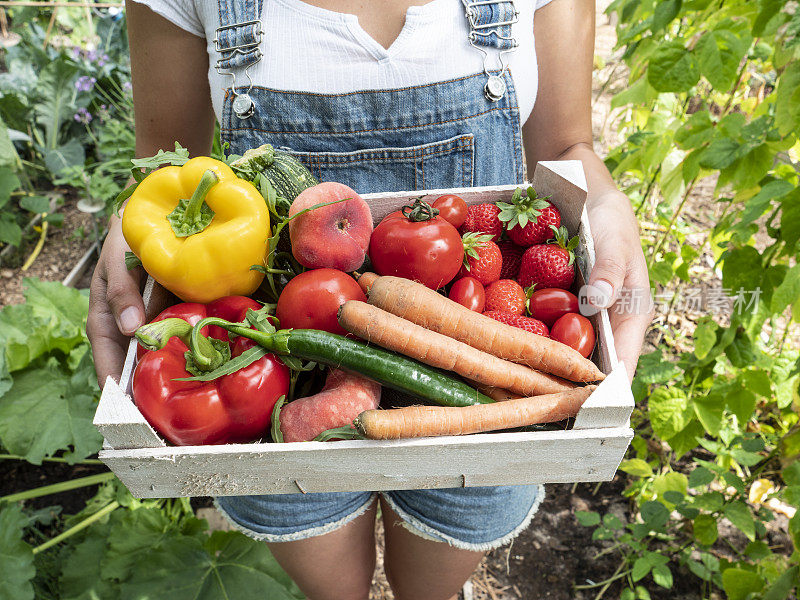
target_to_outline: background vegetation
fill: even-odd
[[[613,513],[578,512],[579,526],[591,528],[603,554],[616,556],[619,568],[603,581],[576,586],[575,593],[626,600],[679,596],[679,589],[700,589],[703,598],[780,600],[793,597],[800,577],[800,426],[798,422],[800,267],[796,261],[800,236],[800,142],[800,9],[797,3],[772,0],[614,0],[608,11],[617,21],[618,45],[629,82],[613,99],[613,122],[622,142],[608,152],[607,164],[631,198],[640,220],[658,314],[634,383],[636,436],[623,465],[632,517],[625,522]],[[0,310],[0,443],[3,461],[83,465],[94,473],[48,487],[23,490],[0,498],[0,598],[141,598],[153,590],[166,598],[245,597],[256,586],[270,590],[271,598],[302,597],[262,545],[234,532],[210,532],[186,499],[138,501],[93,459],[102,442],[91,422],[98,395],[85,333],[87,294],[55,283],[28,280],[24,303]],[[127,177],[133,149],[129,76],[123,12],[111,10],[47,10],[16,8],[8,12],[11,26],[0,70],[0,244],[13,249],[42,233],[26,226],[35,214],[58,227],[60,200],[51,190],[60,185],[104,211]],[[70,515],[58,504],[34,510],[29,501],[84,486],[98,486],[96,494]],[[790,547],[774,543],[776,531],[786,536]]]

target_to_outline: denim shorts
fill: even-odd
[[[408,530],[424,538],[448,543],[454,547],[476,551],[490,550],[508,543],[529,524],[544,497],[544,486],[539,485],[509,486],[388,491],[380,493],[400,518]],[[333,492],[298,494],[234,496],[218,497],[214,504],[234,527],[255,539],[271,542],[296,541],[332,532],[364,513],[372,504],[378,493],[372,492]]]

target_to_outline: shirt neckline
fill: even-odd
[[[301,0],[278,0],[286,7],[316,19],[331,23],[340,23],[346,26],[355,40],[379,62],[384,62],[398,55],[421,22],[440,12],[455,0],[432,0],[424,5],[407,7],[405,21],[402,29],[389,48],[385,48],[363,29],[355,14],[335,11],[313,5]]]

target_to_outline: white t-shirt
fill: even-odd
[[[473,74],[483,69],[483,54],[468,42],[468,24],[461,0],[433,0],[427,4],[408,8],[403,30],[389,48],[385,49],[360,27],[357,16],[320,8],[299,0],[262,0],[263,58],[248,69],[254,85],[283,90],[332,94],[363,90],[393,89],[428,84]],[[218,3],[210,0],[136,0],[188,32],[206,39],[210,59],[209,78],[214,110],[220,120],[224,90],[232,85],[232,77],[218,74],[214,65],[218,58],[213,42],[219,22]],[[520,19],[512,27],[512,34],[520,46],[504,57],[511,71],[518,98],[521,122],[525,123],[534,105],[538,86],[533,25],[535,11],[552,0],[515,0]],[[487,48],[487,69],[499,69],[499,49]],[[245,85],[248,80],[239,68],[235,85]]]

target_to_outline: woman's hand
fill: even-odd
[[[618,358],[624,363],[629,379],[633,378],[645,333],[652,320],[653,308],[645,259],[641,247],[638,223],[624,194],[614,191],[588,201],[587,209],[596,251],[596,262],[589,279],[590,292],[587,299],[598,308],[608,308]]]
[[[87,333],[92,349],[99,385],[103,387],[108,375],[118,381],[121,374],[130,338],[138,327],[144,323],[145,311],[140,289],[143,273],[141,267],[129,271],[124,264],[124,255],[129,248],[122,235],[121,220],[112,217],[109,230],[91,281]]]

